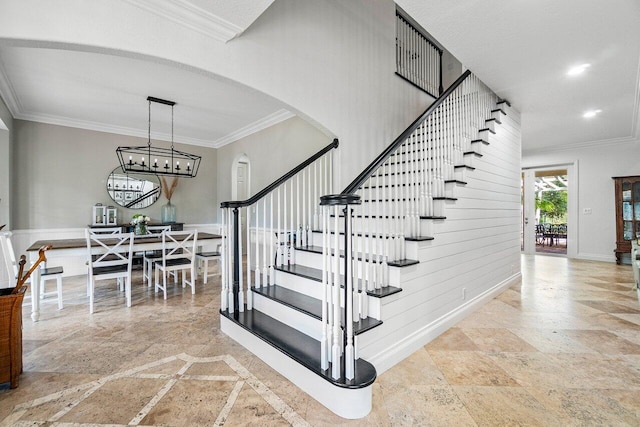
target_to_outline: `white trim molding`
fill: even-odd
[[[281,109],[269,115],[230,134],[213,142],[213,147],[218,148],[231,143],[279,123],[295,116],[293,113],[285,109]]]
[[[241,34],[245,29],[215,15],[184,0],[180,0],[164,1],[160,2],[151,0],[123,0],[127,3],[187,28],[205,35],[223,43],[225,43]]]

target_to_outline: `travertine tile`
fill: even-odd
[[[598,390],[564,389],[541,389],[530,388],[526,390],[549,410],[551,414],[559,420],[559,425],[592,425],[597,426],[612,425],[635,425],[638,421],[637,414],[627,408],[616,399]]]
[[[430,351],[475,351],[479,350],[477,346],[474,343],[460,328],[455,327],[448,330],[426,345],[425,348]]]
[[[471,338],[479,350],[490,353],[503,352],[533,352],[538,350],[507,329],[473,328],[469,328],[463,330],[466,335]]]
[[[567,336],[560,333],[557,329],[511,329],[512,332],[524,341],[528,343],[541,352],[546,353],[594,353],[594,350]]]
[[[628,341],[611,332],[603,330],[567,330],[559,332],[603,354],[640,354],[640,345]]]
[[[558,419],[548,412],[545,407],[523,388],[515,387],[470,387],[454,386],[453,389],[460,398],[478,426],[505,426],[509,425],[530,426],[554,426],[561,425]]]
[[[134,276],[132,308],[125,308],[123,294],[108,284],[98,290],[95,314],[89,317],[84,278],[64,278],[65,308],[59,312],[54,304],[43,305],[40,322],[30,322],[28,305],[24,310],[24,371],[18,389],[0,388],[0,423],[7,416],[18,416],[23,423],[51,423],[56,415],[64,422],[95,423],[128,423],[142,404],[170,382],[174,383],[144,415],[141,424],[190,425],[211,425],[221,416],[230,425],[290,425],[285,413],[301,424],[373,426],[425,425],[640,425],[640,304],[632,287],[633,277],[628,266],[544,256],[522,256],[523,279],[439,337],[380,375],[373,385],[373,410],[362,420],[345,420],[335,415],[219,330],[220,281],[214,277],[206,287],[198,283],[195,297],[185,288],[170,286],[168,300],[143,285],[138,273]],[[258,392],[225,362],[201,359],[190,365],[176,355],[197,358],[230,357],[260,385]],[[106,382],[84,400],[85,392],[98,380]],[[120,395],[128,396],[123,405],[114,406]],[[136,373],[123,377],[111,377],[130,370]],[[270,403],[264,393],[272,393]]]
[[[430,354],[438,367],[443,373],[449,384],[456,385],[481,385],[504,386],[516,386],[519,384],[502,369],[491,360],[488,356],[481,352],[459,351],[431,351]]]
[[[476,423],[452,387],[448,386],[424,385],[409,385],[404,389],[389,391],[383,387],[384,399],[389,412],[390,425],[395,426],[475,426]]]

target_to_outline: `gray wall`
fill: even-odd
[[[0,119],[8,129],[3,129],[0,125],[0,226],[6,223],[7,227],[4,229],[10,229],[11,225],[10,211],[11,193],[10,195],[12,166],[11,158],[12,148],[12,135],[11,131],[13,127],[13,119],[8,109],[0,97]]]
[[[294,117],[218,149],[217,184],[217,191],[220,202],[231,200],[233,182],[230,180],[233,162],[243,154],[249,158],[250,164],[250,193],[254,194],[331,142],[332,139],[305,121],[297,117]]]
[[[11,212],[13,219],[12,229],[47,229],[85,227],[91,220],[92,206],[99,202],[105,205],[114,205],[106,190],[106,178],[118,164],[115,149],[120,145],[146,145],[145,139],[20,120],[14,120],[13,138],[15,150],[13,154],[14,178],[12,184],[12,195]],[[177,218],[179,222],[200,224],[216,222],[216,208],[217,152],[213,149],[177,144],[175,148],[203,156],[198,175],[195,179],[181,179],[172,199],[177,208]],[[155,220],[160,220],[161,205],[167,201],[162,197],[152,206],[143,210],[132,210],[118,207],[119,221],[128,222],[134,213],[143,212]],[[167,142],[152,142],[166,147]]]

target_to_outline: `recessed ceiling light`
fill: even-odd
[[[585,118],[590,118],[594,117],[603,110],[598,109],[596,110],[591,110],[584,113],[583,116]]]
[[[590,67],[591,65],[585,63],[571,68],[568,70],[567,75],[572,76],[576,76],[583,73],[586,69]]]

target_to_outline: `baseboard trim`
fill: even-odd
[[[465,318],[500,293],[521,280],[521,273],[518,272],[479,295],[460,306],[398,342],[375,355],[367,357],[367,360],[374,365],[379,376],[380,375],[422,347]]]
[[[587,260],[593,261],[610,262],[616,262],[616,260],[615,255],[609,255],[597,254],[585,253],[581,252],[576,255],[574,259]]]

